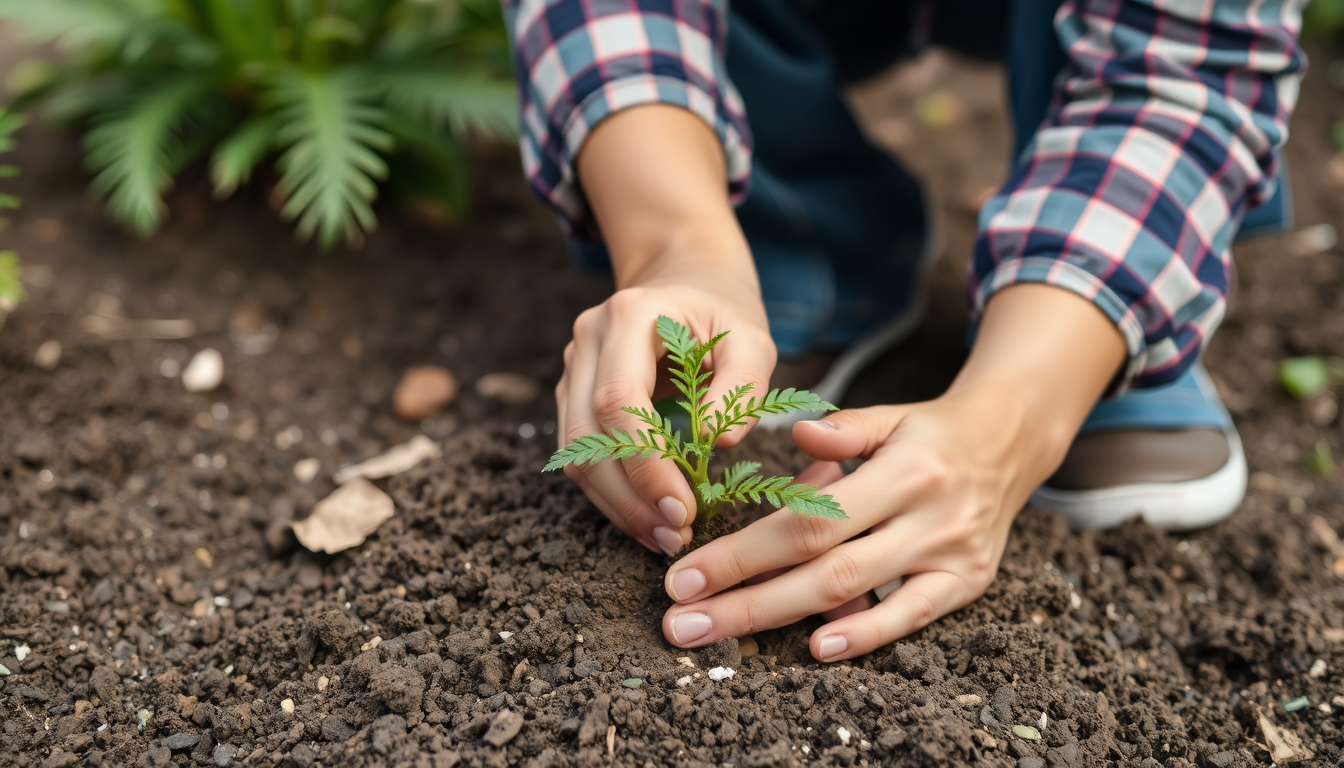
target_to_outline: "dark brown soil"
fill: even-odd
[[[31,297],[0,332],[0,665],[0,765],[611,765],[1214,766],[1269,764],[1255,708],[1297,733],[1322,767],[1343,758],[1344,599],[1330,532],[1344,529],[1344,483],[1307,475],[1302,460],[1319,439],[1343,449],[1334,403],[1296,404],[1278,391],[1273,365],[1287,354],[1344,352],[1344,262],[1339,251],[1293,258],[1278,240],[1239,249],[1240,291],[1208,358],[1236,414],[1256,480],[1243,510],[1228,524],[1184,537],[1133,524],[1103,535],[1073,535],[1052,515],[1030,510],[1018,519],[999,578],[982,601],[854,664],[818,665],[805,652],[811,623],[758,635],[759,655],[741,659],[733,641],[685,654],[661,638],[663,561],[615,532],[564,478],[538,472],[554,440],[550,398],[508,407],[476,396],[471,385],[485,372],[513,370],[554,385],[572,318],[610,288],[570,269],[552,225],[521,188],[511,150],[483,153],[479,208],[471,225],[436,232],[394,208],[361,252],[324,255],[294,243],[257,194],[215,205],[199,181],[173,193],[174,221],[162,235],[140,243],[109,227],[85,196],[73,140],[32,128],[21,135],[24,206],[5,235],[37,269]],[[949,255],[933,281],[935,311],[924,331],[866,375],[849,404],[931,396],[950,379],[961,356],[962,270],[974,220],[959,201],[1003,168],[1004,137],[995,72],[960,69],[940,81],[962,93],[968,112],[956,128],[916,134],[948,231]],[[444,457],[384,483],[399,512],[361,547],[332,558],[299,550],[285,525],[332,489],[329,472],[422,431],[443,442]],[[1290,154],[1301,223],[1340,221],[1344,191],[1327,179],[1328,125],[1344,116],[1340,95],[1325,84],[1322,56],[1304,95]],[[401,369],[410,364],[445,364],[463,381],[463,394],[445,415],[413,427],[390,418],[389,396]],[[84,331],[84,316],[193,319],[199,332],[182,341],[110,340]],[[227,372],[221,389],[199,396],[159,373],[209,345],[223,352]],[[756,434],[751,443],[778,471],[801,466],[785,436]],[[32,361],[47,340],[63,344],[61,362],[49,372]],[[293,478],[295,461],[317,457],[324,471],[308,486]],[[1039,727],[1039,743],[1013,736],[1012,725]],[[732,679],[709,682],[708,668],[733,667]],[[1281,703],[1302,695],[1310,706],[1288,714]]]

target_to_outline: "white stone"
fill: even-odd
[[[837,735],[844,746],[848,746],[850,743],[852,735],[850,731],[842,726],[837,728]]]
[[[1072,608],[1076,610],[1082,607],[1082,598],[1077,592],[1071,591],[1070,600]]]
[[[717,682],[735,676],[735,669],[724,667],[716,667],[709,670],[707,674],[710,679]]]
[[[31,649],[26,643],[15,647],[14,652],[16,659],[21,662],[24,661],[31,651]]]
[[[497,634],[503,640],[507,640],[512,637],[515,633],[508,631],[502,631]]]
[[[693,661],[688,657],[684,656],[677,659],[678,663],[685,667],[694,669],[695,665]]]
[[[292,714],[296,708],[293,699],[288,698],[281,701],[280,705],[282,710],[286,713]]]
[[[1322,678],[1327,674],[1328,666],[1324,659],[1316,659],[1308,672],[1308,676],[1312,678]]]
[[[685,676],[676,680],[677,686],[683,688],[687,686],[691,683],[692,679],[690,676]]]
[[[298,482],[306,485],[314,479],[320,470],[320,461],[315,458],[305,458],[296,462],[293,468],[293,473]]]
[[[222,356],[216,349],[208,348],[197,353],[182,372],[181,379],[185,389],[190,392],[206,392],[215,389],[222,381],[224,373],[224,365]]]
[[[319,676],[317,683],[317,688],[319,692],[326,690],[329,685],[330,681],[326,676]]]

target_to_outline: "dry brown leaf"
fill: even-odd
[[[344,484],[356,478],[366,478],[379,479],[399,474],[412,468],[426,458],[440,458],[442,453],[439,445],[424,435],[418,435],[409,442],[392,448],[379,455],[361,463],[342,468],[332,476],[336,484]]]
[[[1296,733],[1290,729],[1277,727],[1261,709],[1257,708],[1258,724],[1264,736],[1267,748],[1274,762],[1280,764],[1305,761],[1310,759],[1315,755],[1312,751],[1304,746]]]
[[[303,521],[291,524],[296,536],[302,545],[311,551],[335,554],[360,544],[383,522],[394,514],[394,503],[390,497],[364,478],[357,478],[337,488],[331,495],[316,504],[311,515]]]

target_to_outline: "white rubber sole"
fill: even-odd
[[[1248,473],[1244,451],[1238,434],[1233,430],[1228,433],[1230,457],[1224,466],[1209,476],[1184,482],[1139,484],[1083,491],[1063,491],[1041,485],[1031,496],[1030,504],[1060,513],[1074,530],[1103,530],[1113,528],[1133,517],[1141,517],[1152,526],[1168,530],[1189,530],[1211,526],[1228,518],[1240,507],[1246,492]]]

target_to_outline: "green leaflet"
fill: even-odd
[[[697,495],[697,520],[703,522],[712,518],[724,505],[746,502],[789,508],[795,514],[834,519],[848,519],[836,501],[815,486],[796,483],[793,477],[761,477],[759,462],[741,461],[724,470],[721,483],[709,479],[709,465],[715,441],[731,428],[763,415],[803,410],[835,410],[835,406],[806,391],[792,389],[772,390],[763,398],[748,397],[752,385],[739,385],[723,396],[721,409],[709,410],[718,404],[708,398],[708,384],[714,372],[701,370],[706,357],[727,335],[725,331],[704,342],[696,340],[687,327],[667,317],[658,317],[655,328],[668,352],[673,383],[686,399],[679,403],[690,417],[689,443],[674,427],[672,419],[644,406],[628,406],[621,409],[649,428],[632,433],[619,429],[579,437],[555,453],[542,471],[551,471],[573,464],[587,464],[609,459],[658,457],[672,460],[682,471]]]

